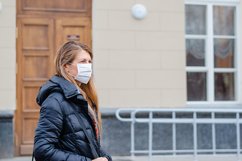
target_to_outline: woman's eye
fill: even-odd
[[[92,60],[81,60],[80,63],[92,63]]]

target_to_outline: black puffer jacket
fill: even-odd
[[[41,106],[39,122],[35,132],[34,154],[36,161],[91,161],[94,157],[91,151],[88,141],[83,132],[83,128],[78,121],[76,116],[74,110],[78,111],[78,113],[82,119],[91,138],[100,157],[106,157],[110,161],[112,160],[108,154],[104,152],[100,145],[100,140],[95,137],[94,131],[94,127],[92,126],[91,119],[88,114],[88,106],[87,102],[79,92],[73,84],[61,77],[53,76],[47,83],[42,86],[37,97],[37,103]]]

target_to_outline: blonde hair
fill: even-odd
[[[100,109],[99,111],[98,99],[96,91],[93,80],[93,74],[91,77],[88,83],[87,84],[81,83],[77,81],[70,75],[65,71],[64,66],[73,62],[78,52],[82,51],[83,50],[90,54],[91,59],[93,59],[93,54],[90,48],[84,44],[73,41],[69,41],[69,42],[64,43],[57,52],[55,63],[56,75],[60,76],[73,83],[80,90],[84,97],[88,102],[92,109],[95,113],[97,116],[98,125],[101,131],[101,127],[102,123]]]

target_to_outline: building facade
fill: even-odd
[[[115,112],[118,108],[196,108],[200,107],[217,108],[239,108],[242,102],[241,91],[242,86],[241,67],[242,60],[240,47],[242,35],[240,30],[241,26],[241,0],[171,0],[167,1],[155,0],[72,0],[74,5],[66,5],[63,0],[56,0],[52,2],[38,1],[33,2],[25,0],[0,0],[0,53],[2,57],[0,61],[0,72],[1,76],[0,93],[0,157],[10,157],[14,155],[30,155],[33,144],[34,129],[37,123],[39,107],[35,104],[35,96],[41,84],[53,74],[53,59],[56,51],[61,43],[72,39],[84,42],[92,47],[94,55],[94,77],[99,95],[100,104],[103,114],[105,132],[103,142],[104,146],[115,155],[128,155],[129,145],[129,138],[125,140],[124,148],[120,149],[120,142],[115,138],[124,136],[129,137],[129,125],[116,121]],[[136,19],[132,16],[131,9],[136,4],[143,4],[147,10],[147,15],[141,20]]]

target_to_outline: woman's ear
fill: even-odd
[[[69,69],[70,68],[68,64],[64,64],[66,65],[63,65],[63,69],[68,73],[70,72]]]

